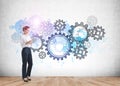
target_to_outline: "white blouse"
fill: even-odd
[[[27,47],[31,47],[31,44],[27,44],[25,43],[29,41],[32,40],[30,36],[31,35],[26,34],[28,35],[22,34],[21,37],[21,44],[22,48]]]

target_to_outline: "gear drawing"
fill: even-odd
[[[58,19],[53,23],[52,24],[50,20],[47,21],[42,19],[41,18],[36,20],[36,17],[37,16],[26,19],[17,21],[15,25],[13,25],[9,28],[14,29],[15,29],[15,34],[14,32],[11,36],[13,42],[18,43],[20,42],[20,36],[23,31],[22,30],[22,26],[28,26],[31,28],[30,31],[30,36],[32,36],[32,43],[33,41],[31,48],[34,51],[32,52],[37,52],[39,58],[41,59],[45,59],[47,55],[51,56],[49,57],[55,60],[62,60],[72,53],[73,56],[78,59],[82,59],[86,57],[88,52],[88,50],[87,49],[91,47],[92,43],[89,42],[92,42],[91,39],[93,40],[97,40],[98,41],[103,39],[105,35],[105,28],[104,30],[102,26],[96,26],[98,20],[97,19],[95,16],[89,16],[87,19],[87,20],[86,24],[82,22],[76,22],[72,25],[69,24],[65,21],[61,19]],[[91,37],[90,39],[88,38]]]
[[[39,57],[40,59],[44,59],[46,57],[46,53],[44,51],[40,51],[42,52],[39,52]]]
[[[63,60],[63,58],[67,58],[67,54],[68,56],[71,50],[71,48],[70,43],[67,35],[66,37],[64,33],[56,33],[53,35],[52,33],[51,37],[48,37],[48,41],[47,39],[46,44],[47,42],[46,46],[46,50],[48,55],[51,55],[49,56],[54,58],[52,59]]]
[[[37,35],[33,35],[32,38],[33,41],[31,49],[34,51],[32,52],[38,51],[39,53],[40,48],[42,51],[44,44],[45,46],[44,41],[46,40],[42,39],[42,36]]]
[[[84,47],[79,44],[78,44],[76,48],[75,47],[73,52],[75,57],[76,55],[76,58],[82,59],[83,57],[84,59],[86,55],[87,57],[88,50],[87,52],[87,48]]]
[[[64,21],[59,19],[60,20],[56,20],[56,22],[54,24],[55,29],[60,32],[65,29],[66,24],[65,23]]]
[[[91,44],[89,41],[85,41],[83,45],[85,48],[90,48]]]
[[[84,41],[88,41],[88,37],[90,36],[88,32],[90,30],[87,29],[88,25],[83,23],[83,22],[80,23],[80,25],[77,21],[74,26],[72,24],[71,26],[71,30],[69,30],[70,36],[69,35],[71,42],[76,41],[82,43],[84,43]]]
[[[89,33],[92,38],[93,36],[93,39],[99,41],[97,40],[102,40],[103,36],[104,38],[105,32],[105,31],[102,27],[98,26],[96,27],[93,28],[95,29],[89,29]]]

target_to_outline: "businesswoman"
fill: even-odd
[[[31,77],[32,64],[33,66],[32,55],[31,50],[32,40],[29,34],[29,31],[30,27],[28,26],[24,26],[23,29],[23,34],[21,35],[21,39],[22,53],[21,51],[22,59],[22,78],[24,82],[26,82],[31,81],[30,75]]]

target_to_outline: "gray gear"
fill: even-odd
[[[85,41],[83,45],[84,47],[88,49],[88,47],[89,49],[91,45],[89,41]]]
[[[99,41],[97,40],[102,40],[103,36],[104,38],[105,33],[104,29],[102,27],[98,26],[96,27],[93,28],[95,29],[89,29],[89,33],[92,38],[93,36],[93,39]]]
[[[55,21],[54,26],[56,30],[62,32],[60,31],[64,30],[66,25],[64,21],[59,19],[60,20],[56,20],[56,23]]]
[[[42,59],[44,59],[46,57],[46,53],[43,51],[42,50],[39,54],[39,58]]]
[[[37,35],[33,35],[32,37],[34,42],[34,38],[39,38],[41,41],[41,46],[39,46],[39,48],[35,48],[31,47],[31,49],[34,51],[32,52],[38,51],[38,53],[41,48],[42,51],[44,44],[45,46],[44,41],[46,40],[42,39],[42,36]]]
[[[76,48],[75,47],[73,52],[75,57],[76,55],[76,58],[83,59],[81,58],[85,58],[85,56],[87,56],[88,51],[86,50],[88,49],[80,45],[79,44]]]

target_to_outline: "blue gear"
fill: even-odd
[[[71,55],[69,54],[71,51],[71,46],[67,35],[66,37],[64,33],[56,33],[53,35],[53,33],[50,38],[49,36],[47,41],[45,42],[47,43],[46,46],[46,50],[48,55],[51,55],[49,56],[54,58],[52,59],[63,60],[63,58],[67,58],[67,55]],[[65,49],[65,53],[61,55],[55,55],[55,53],[50,50],[50,44],[53,43],[52,47],[53,45],[52,49],[53,48],[55,47],[54,51],[55,49],[57,53],[57,49],[55,43],[57,42],[59,44],[57,41],[59,40],[54,39],[58,37],[61,37],[62,38],[63,37],[66,41],[68,43],[68,47],[67,45],[64,47],[62,48],[63,50],[61,51],[64,51]],[[59,42],[62,43],[64,42]],[[60,39],[59,41],[61,41]],[[67,50],[66,47],[67,46]]]
[[[71,26],[71,30],[69,30],[70,36],[69,35],[71,42],[77,41],[75,42],[78,42],[84,44],[85,41],[88,41],[88,37],[91,36],[89,34],[89,30],[87,29],[88,25],[86,23],[85,26],[83,22],[80,23],[80,25],[77,21],[74,26],[72,24]],[[86,38],[83,39],[79,41],[74,38],[76,37],[73,37],[73,35],[74,29],[77,27],[83,27],[85,30],[87,34],[86,33]]]

